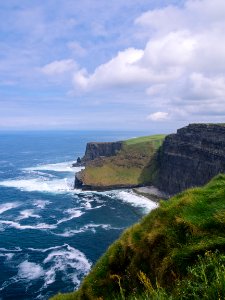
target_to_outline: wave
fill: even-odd
[[[51,201],[45,200],[35,200],[33,203],[33,205],[37,207],[38,208],[43,209],[48,205],[52,203]]]
[[[81,277],[87,274],[91,267],[91,263],[82,252],[66,244],[61,247],[61,248],[54,250],[44,259],[43,263],[47,265],[51,263],[51,267],[45,270],[45,283],[43,287],[44,288],[51,284],[55,281],[57,272],[62,272],[66,280],[71,279],[76,288],[80,283]]]
[[[67,247],[69,245],[67,244],[63,244],[65,245],[51,247],[43,249],[44,248],[26,248],[31,251],[44,253],[52,250],[59,249],[63,247]]]
[[[67,209],[64,213],[68,214],[69,216],[62,219],[58,221],[57,220],[57,225],[71,220],[75,218],[79,218],[80,216],[84,214],[85,213],[80,210],[76,208],[69,208],[71,209]]]
[[[106,230],[120,230],[124,229],[123,227],[117,228],[119,227],[113,227],[109,224],[87,224],[82,227],[78,229],[68,229],[66,230],[62,233],[54,233],[54,235],[65,237],[71,237],[77,234],[82,233],[89,231],[93,231],[91,232],[96,233],[96,228],[100,228]]]
[[[18,277],[23,280],[27,280],[28,281],[37,279],[44,276],[45,274],[44,269],[39,265],[35,263],[31,262],[30,262],[27,260],[26,260],[19,264],[18,269]]]
[[[56,229],[58,225],[69,221],[75,218],[79,218],[81,216],[85,213],[80,210],[76,208],[71,208],[64,211],[64,215],[65,214],[69,215],[59,220],[54,224],[39,223],[35,225],[22,225],[18,222],[7,220],[0,220],[0,224],[3,228],[4,231],[5,227],[9,227],[14,228],[20,230],[24,230],[28,229],[35,230],[41,230]],[[17,221],[22,220],[29,218],[35,218],[37,219],[42,217],[38,215],[33,213],[35,211],[32,209],[27,209],[20,212],[20,217],[19,215],[16,219]]]
[[[33,192],[34,191],[41,192],[60,193],[71,192],[73,188],[73,179],[70,180],[67,178],[52,180],[45,179],[41,178],[35,178],[33,179],[26,179],[8,180],[2,181],[0,182],[0,186],[11,187],[16,188],[23,191]]]
[[[0,252],[20,252],[23,250],[19,247],[14,247],[16,248],[12,249],[0,248]]]
[[[55,229],[57,228],[57,224],[50,224],[40,223],[36,225],[21,225],[20,223],[12,221],[4,220],[0,220],[0,224],[5,225],[9,227],[21,230],[31,229],[32,230],[40,230]]]
[[[15,219],[17,220],[21,220],[29,218],[40,218],[42,217],[38,215],[33,213],[35,211],[32,209],[28,209],[24,210],[20,212],[20,216]]]
[[[40,277],[44,277],[45,273],[44,274],[44,269],[39,265],[33,262],[29,262],[28,260],[25,260],[18,265],[18,270],[17,275],[13,276],[3,283],[0,289],[0,291],[4,290],[4,289],[13,284],[21,281],[25,281],[26,283],[26,290],[30,285],[30,281],[39,279]]]
[[[39,171],[31,170],[24,170],[23,168],[22,172],[28,174],[26,173],[33,175],[37,177],[37,176],[40,177],[45,177],[47,179],[52,178],[56,178],[58,177],[54,175],[49,173]]]
[[[123,202],[128,203],[135,207],[139,207],[144,209],[146,211],[144,212],[149,212],[154,209],[158,207],[158,203],[155,202],[143,196],[140,196],[136,194],[131,191],[124,191],[118,190],[120,191],[114,191],[107,193],[108,192],[104,193],[110,197],[116,198],[123,201]]]
[[[0,206],[0,214],[4,213],[6,211],[10,210],[14,208],[18,208],[16,207],[20,206],[20,202],[10,202],[2,204]]]
[[[72,167],[72,164],[75,162],[73,161],[70,161],[66,162],[52,164],[48,164],[40,165],[32,167],[27,168],[23,168],[23,170],[28,171],[47,171],[64,172],[79,172],[84,167]]]
[[[0,253],[0,257],[2,257],[6,258],[7,261],[11,260],[13,258],[14,254],[15,253]]]

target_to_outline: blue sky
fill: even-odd
[[[185,1],[133,0],[113,1],[93,0],[73,1],[69,0],[21,1],[8,0],[0,2],[0,130],[17,129],[104,129],[172,131],[191,122],[225,122],[225,5],[222,0],[189,0]]]

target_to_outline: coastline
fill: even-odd
[[[161,191],[157,188],[151,185],[152,186],[148,186],[136,187],[132,189],[134,193],[135,193],[140,196],[142,196],[148,199],[157,203],[161,200],[167,200],[171,197],[169,195]]]

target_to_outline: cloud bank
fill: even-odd
[[[73,74],[73,83],[75,90],[81,90],[85,93],[103,90],[109,90],[115,94],[122,89],[142,91],[137,99],[141,102],[141,94],[147,105],[149,112],[145,117],[150,121],[163,121],[183,119],[192,120],[197,118],[204,119],[215,117],[215,120],[225,116],[225,15],[225,2],[221,0],[188,0],[183,7],[171,6],[145,12],[135,20],[135,24],[140,27],[143,33],[148,40],[145,47],[141,49],[133,47],[121,51],[110,60],[98,66],[92,73],[84,68],[77,71]]]

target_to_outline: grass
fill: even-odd
[[[124,144],[128,146],[130,145],[139,144],[145,142],[155,142],[156,144],[158,143],[165,138],[166,135],[161,134],[159,135],[146,136],[134,138],[124,141]]]
[[[52,299],[56,300],[67,299],[87,300],[98,299],[128,299],[132,300],[151,299],[155,300],[170,299],[191,299],[203,299],[207,300],[214,299],[225,299],[225,216],[225,175],[218,175],[205,186],[188,190],[174,197],[168,201],[161,201],[160,207],[150,213],[138,223],[126,230],[118,240],[112,244],[106,252],[99,260],[90,273],[84,280],[79,290],[69,295],[57,296]]]
[[[122,149],[116,154],[118,155],[105,158],[98,158],[88,164],[82,172],[82,179],[85,184],[88,185],[100,187],[108,187],[116,185],[124,186],[125,185],[131,185],[133,186],[147,184],[151,182],[154,174],[154,156],[157,150],[161,145],[165,137],[164,135],[154,135],[156,136],[141,137],[124,141]]]

